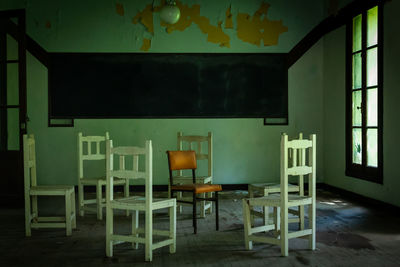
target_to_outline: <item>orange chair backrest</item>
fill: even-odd
[[[170,171],[176,170],[193,169],[197,169],[197,163],[196,158],[195,151],[167,151],[169,166]]]

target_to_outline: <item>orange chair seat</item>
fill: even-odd
[[[184,184],[182,185],[175,185],[171,186],[171,190],[184,191],[193,191],[197,194],[211,192],[223,191],[221,185],[215,184]]]

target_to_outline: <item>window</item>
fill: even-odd
[[[346,100],[346,175],[363,179],[379,183],[383,183],[382,152],[382,112],[383,108],[382,93],[382,51],[383,47],[382,40],[382,6],[379,5],[366,10],[359,14],[353,17],[351,22],[347,26],[347,39]]]

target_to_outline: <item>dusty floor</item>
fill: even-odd
[[[244,249],[241,199],[247,195],[244,191],[230,191],[221,193],[220,208],[220,231],[216,232],[214,214],[198,220],[198,234],[193,236],[191,224],[191,209],[187,208],[178,216],[177,227],[177,249],[175,254],[169,254],[168,246],[154,251],[152,263],[144,263],[144,248],[139,246],[139,250],[132,250],[130,245],[122,244],[114,247],[114,257],[110,259],[105,256],[105,220],[97,221],[94,214],[88,214],[84,217],[78,217],[76,229],[71,237],[66,237],[63,229],[47,229],[33,230],[31,238],[24,237],[24,213],[22,209],[1,209],[0,232],[0,266],[137,266],[147,265],[162,266],[354,266],[400,266],[400,217],[397,210],[369,207],[324,190],[318,190],[317,219],[317,251],[307,251],[307,241],[302,239],[290,240],[289,257],[280,257],[280,248],[272,245],[255,243],[252,252]],[[130,219],[121,214],[115,221],[117,231],[128,232]],[[158,213],[155,217],[155,227],[164,226],[168,223],[166,213]],[[45,198],[39,205],[48,205]],[[63,203],[51,202],[54,206]]]

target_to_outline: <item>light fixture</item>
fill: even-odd
[[[161,20],[168,24],[174,24],[179,20],[180,16],[180,10],[176,5],[175,1],[168,1],[162,8],[160,11],[160,16]]]

